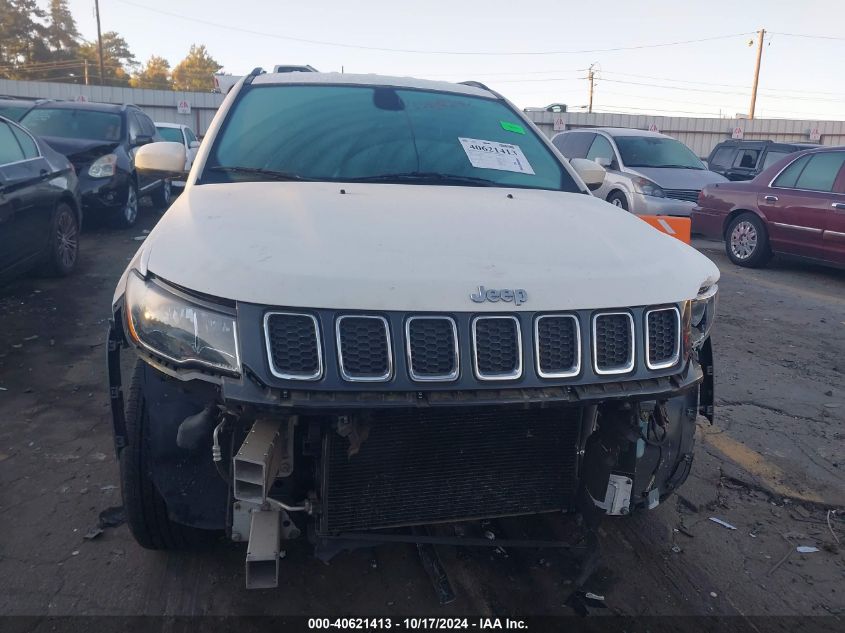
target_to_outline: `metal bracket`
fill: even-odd
[[[630,499],[633,485],[633,481],[630,477],[623,475],[611,474],[609,479],[608,486],[605,498],[602,503],[596,503],[597,506],[605,509],[607,515],[615,516],[626,515],[630,512]]]

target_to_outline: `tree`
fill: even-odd
[[[26,79],[39,62],[43,62],[49,59],[50,53],[45,43],[46,28],[37,20],[45,18],[45,13],[37,4],[35,0],[0,0],[0,77],[14,79]]]
[[[135,74],[130,81],[130,85],[134,88],[142,88],[168,90],[172,89],[172,82],[170,76],[170,63],[164,58],[153,54],[147,62],[144,68]]]
[[[129,49],[128,43],[115,31],[110,31],[102,34],[103,46],[104,72],[104,85],[117,86],[130,86],[130,72],[138,67],[138,63],[134,55]],[[83,43],[79,48],[79,58],[88,61],[90,84],[100,84],[100,77],[98,49],[97,41]]]
[[[195,91],[209,91],[213,89],[213,80],[212,75],[223,67],[207,53],[206,46],[193,44],[185,58],[174,67],[172,74],[174,90]]]
[[[74,19],[67,5],[67,0],[50,0],[47,25],[45,29],[46,41],[49,47],[48,59],[40,66],[34,78],[47,81],[71,81],[77,83],[84,83],[84,65],[79,59],[80,36]]]

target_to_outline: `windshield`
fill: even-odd
[[[165,141],[172,142],[176,142],[184,145],[184,142],[180,128],[162,127],[156,127],[160,135]]]
[[[383,87],[342,86],[278,85],[249,87],[236,102],[210,152],[200,183],[274,179],[295,180],[397,182],[534,188],[580,192],[578,185],[531,128],[524,124],[520,117],[502,101],[451,93]]]
[[[53,137],[83,139],[111,142],[118,142],[121,138],[121,118],[119,114],[86,110],[51,108],[38,108],[29,112],[22,118],[21,123],[36,135]]]
[[[614,138],[623,162],[628,167],[677,168],[704,170],[705,166],[690,149],[680,142],[674,139],[661,137],[615,136]]]

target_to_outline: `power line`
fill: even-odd
[[[791,37],[811,39],[829,40],[840,41],[845,41],[845,37],[841,36],[816,35],[814,34],[801,34],[793,33],[779,32],[767,31],[771,35],[775,35]]]
[[[749,35],[749,32],[723,35],[688,40],[597,49],[567,50],[539,51],[511,51],[505,52],[438,50],[420,49],[406,49],[370,46],[320,40],[309,39],[260,31],[224,24],[154,8],[127,0],[114,0],[120,3],[151,12],[189,21],[194,24],[198,23],[227,30],[300,43],[351,49],[398,53],[438,55],[513,56],[530,56],[575,54],[609,52],[637,50],[690,44],[720,40]]]

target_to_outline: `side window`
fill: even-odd
[[[197,138],[193,131],[189,128],[185,128],[185,133],[189,144],[195,141],[197,141]]]
[[[597,158],[604,158],[613,163],[615,155],[612,147],[609,141],[605,137],[600,134],[597,134],[586,156],[587,160],[594,160]]]
[[[11,125],[9,127],[20,145],[24,153],[25,159],[31,159],[39,157],[40,153],[35,142],[30,135],[15,126]]]
[[[0,165],[3,165],[24,160],[24,153],[9,125],[0,121]]]
[[[149,117],[143,114],[136,115],[139,117],[143,134],[152,137],[156,137],[157,131],[153,122]]]
[[[709,162],[710,167],[716,167],[725,168],[731,165],[734,153],[735,153],[736,149],[735,147],[722,147],[717,150]]]
[[[797,179],[796,188],[817,191],[829,192],[833,190],[833,186],[845,160],[845,152],[826,152],[813,155],[806,167]]]
[[[760,151],[759,149],[742,149],[738,154],[734,161],[733,166],[740,168],[747,168],[752,169],[756,166]]]
[[[556,146],[566,158],[585,158],[595,135],[594,133],[578,132],[572,132],[560,136],[556,138],[557,141]]]
[[[130,112],[127,116],[129,127],[129,134],[130,142],[134,141],[139,135],[143,134],[141,126],[134,112]]]
[[[777,177],[771,185],[775,187],[790,188],[794,188],[799,177],[809,161],[810,157],[808,154],[796,160],[784,169]]]
[[[771,150],[767,152],[763,161],[762,170],[766,169],[786,156],[789,155],[790,152],[776,150]]]

